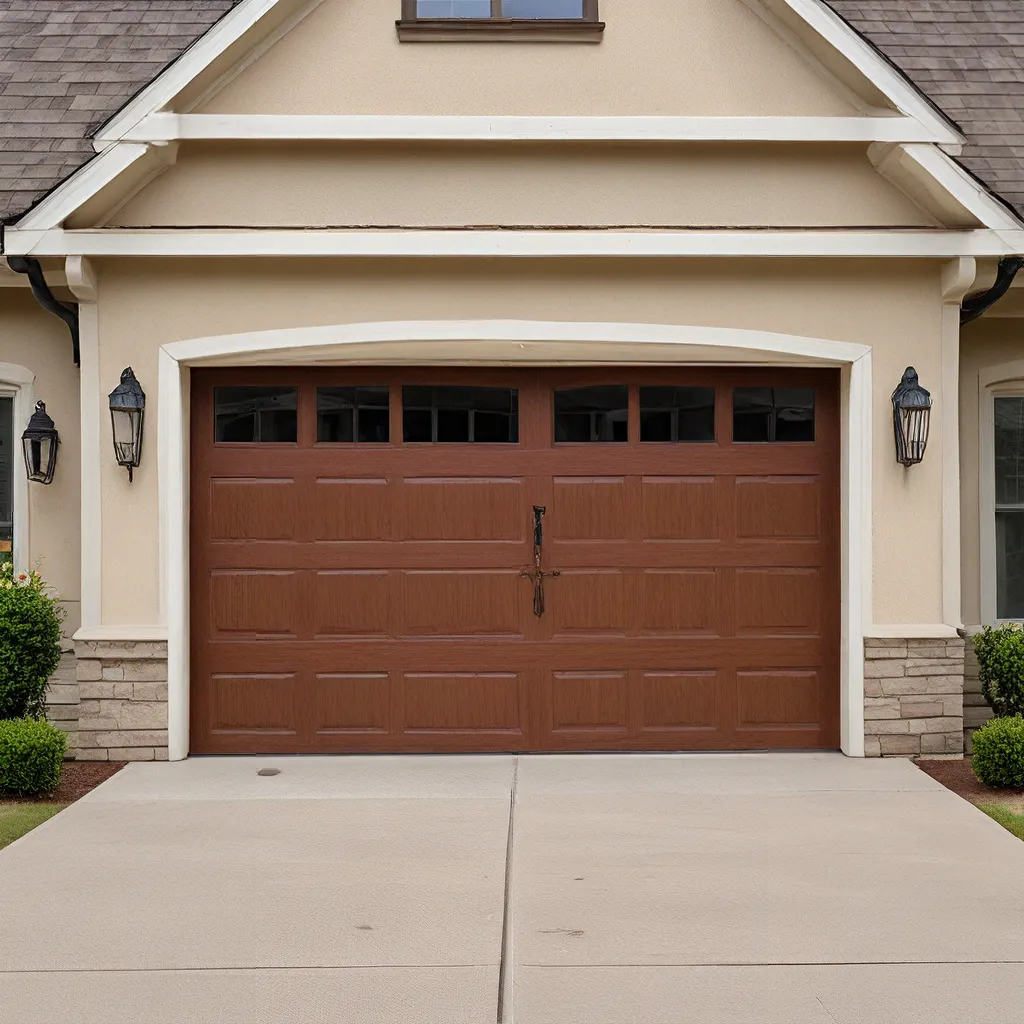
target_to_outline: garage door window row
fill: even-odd
[[[406,385],[402,387],[402,441],[407,444],[519,444],[519,391],[514,388]],[[298,427],[298,388],[285,385],[215,388],[215,440],[221,443],[296,443]],[[813,388],[736,387],[732,394],[733,441],[739,443],[807,443],[815,440],[815,397]],[[716,439],[716,392],[714,388],[641,386],[637,391],[640,443],[714,443]],[[630,387],[616,384],[553,390],[553,417],[555,443],[629,443]],[[317,441],[321,443],[362,443],[385,444],[390,442],[390,391],[387,386],[317,387]]]

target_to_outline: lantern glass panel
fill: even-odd
[[[899,413],[906,460],[912,463],[918,463],[922,461],[927,443],[930,414],[930,410],[918,408],[912,409],[900,409]]]
[[[141,410],[111,409],[113,433],[113,441],[118,463],[122,465],[137,465],[140,452],[140,439],[142,420]]]

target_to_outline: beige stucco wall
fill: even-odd
[[[42,311],[26,287],[0,287],[0,363],[10,363],[25,367],[34,374],[34,400],[43,400],[58,429],[61,441],[54,481],[48,486],[32,483],[29,488],[29,567],[38,568],[63,599],[67,612],[65,629],[69,636],[78,626],[80,618],[80,472],[78,371],[72,359],[72,343],[66,326],[60,320]],[[15,471],[23,470],[19,441]],[[18,439],[26,423],[15,423],[15,435]]]
[[[960,357],[960,431],[962,516],[961,521],[962,607],[964,622],[969,626],[981,624],[980,509],[980,404],[985,398],[981,382],[982,375],[1008,364],[1017,364],[1016,368],[1009,366],[1000,379],[1019,380],[1024,394],[1024,319],[1014,318],[986,317],[962,328]]]
[[[110,223],[120,226],[382,226],[457,227],[499,224],[529,226],[935,226],[937,222],[876,173],[862,145],[620,144],[345,145],[279,144],[196,144],[180,147],[177,162],[116,214]]]
[[[941,623],[941,423],[935,419],[928,460],[908,474],[895,463],[892,450],[890,393],[907,363],[915,363],[937,395],[938,383],[924,368],[939,365],[940,305],[938,264],[894,261],[646,261],[469,261],[107,261],[100,265],[101,406],[124,365],[132,364],[149,396],[148,422],[156,424],[158,347],[164,342],[241,331],[401,319],[514,319],[654,322],[770,330],[874,345],[874,608],[877,623]],[[103,621],[109,625],[159,622],[156,435],[150,431],[142,465],[132,486],[108,457],[102,463]],[[128,575],[120,567],[130,562],[135,569]]]
[[[602,43],[398,43],[394,23],[400,12],[400,0],[327,0],[201,110],[222,113],[456,114],[475,115],[842,115],[856,112],[855,101],[830,84],[741,0],[602,0],[601,15],[608,25]]]

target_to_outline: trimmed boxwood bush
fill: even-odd
[[[1024,714],[1024,631],[1016,624],[1008,624],[997,628],[987,627],[972,638],[979,665],[979,677],[983,695],[996,716],[1003,717]]]
[[[64,733],[48,722],[29,718],[0,720],[0,791],[25,796],[50,792],[58,786],[67,741]]]
[[[0,565],[0,719],[45,718],[47,685],[61,658],[60,629],[63,612],[57,597],[52,594],[38,572],[17,572],[9,561]]]
[[[1024,787],[1024,716],[1018,715],[1012,717],[994,718],[973,734],[973,767],[975,775],[985,785],[998,788]]]

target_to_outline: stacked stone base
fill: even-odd
[[[111,760],[142,761],[167,759],[167,646],[165,642],[91,641],[76,641],[75,647],[79,696],[77,737],[74,752],[78,760]]]
[[[960,639],[889,639],[867,638],[865,643],[865,751],[867,756],[963,757],[964,744],[964,641]]]
[[[73,758],[77,740],[79,713],[79,688],[76,679],[76,663],[74,654],[69,651],[63,654],[58,668],[50,678],[47,693],[47,718],[68,735],[67,757]]]

